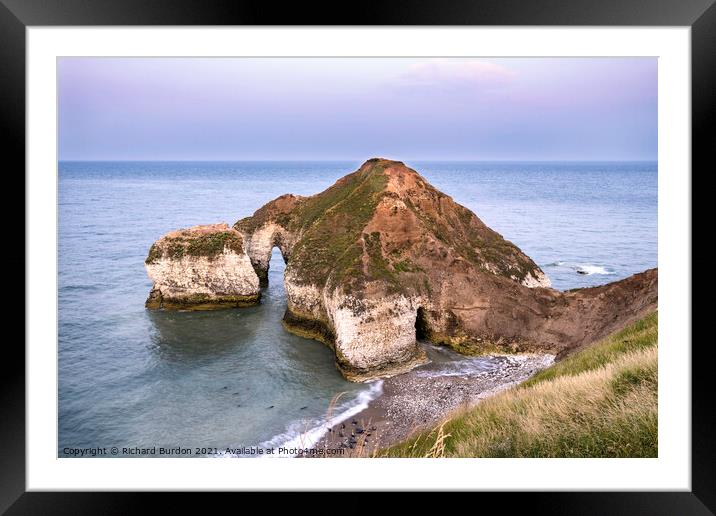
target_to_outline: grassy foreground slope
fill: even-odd
[[[404,442],[384,450],[379,456],[410,457],[656,457],[658,453],[657,430],[657,344],[658,322],[656,311],[641,320],[595,344],[568,357],[516,387],[486,400],[474,407],[454,413],[441,427],[421,433]]]

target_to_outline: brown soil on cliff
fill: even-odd
[[[269,222],[273,222],[283,227],[288,228],[291,221],[296,218],[292,214],[293,210],[307,198],[290,194],[285,194],[266,204],[249,217],[245,217],[234,224],[234,229],[243,232],[253,233],[258,228]]]
[[[284,195],[268,203],[252,216],[239,220],[233,227],[244,233],[250,233],[268,223],[274,223],[299,236],[290,252],[292,264],[300,266],[300,281],[318,286],[349,284],[355,293],[374,280],[394,292],[430,294],[429,287],[423,280],[423,270],[421,263],[432,268],[436,261],[452,265],[462,261],[481,271],[497,274],[519,282],[530,274],[543,274],[538,266],[513,244],[488,227],[473,213],[433,187],[420,175],[400,162],[375,158],[368,161],[357,171],[342,178],[325,191],[310,197]]]
[[[527,288],[494,276],[484,275],[479,279],[469,275],[457,274],[447,279],[443,285],[445,294],[436,308],[423,310],[420,324],[425,328],[426,336],[434,342],[448,345],[462,353],[475,354],[495,351],[518,352],[551,352],[561,356],[603,337],[642,317],[657,307],[658,297],[658,269],[651,269],[620,281],[597,287],[562,292],[545,288]]]

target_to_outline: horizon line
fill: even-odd
[[[88,163],[95,162],[125,162],[130,163],[135,162],[199,162],[210,163],[233,162],[294,162],[298,161],[309,162],[344,162],[351,161],[362,162],[377,158],[401,162],[413,161],[420,162],[543,162],[658,162],[658,158],[601,158],[585,159],[563,158],[535,159],[511,159],[463,158],[459,159],[437,158],[395,159],[376,156],[372,158],[329,158],[317,159],[295,158],[269,159],[271,158],[240,159],[236,158],[228,159],[112,159],[57,159],[57,162],[84,162]]]

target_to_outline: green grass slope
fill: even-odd
[[[568,357],[516,387],[490,398],[471,408],[454,413],[446,422],[433,430],[420,433],[404,442],[384,450],[377,456],[400,457],[656,457],[658,453],[657,428],[657,344],[658,322],[657,311],[641,320],[595,344]]]

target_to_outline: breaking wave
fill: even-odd
[[[368,384],[370,389],[360,392],[354,399],[339,405],[334,409],[331,417],[317,418],[310,420],[300,420],[289,424],[285,432],[276,435],[270,439],[258,444],[259,448],[297,448],[302,449],[314,447],[328,431],[328,429],[352,417],[366,409],[371,401],[379,397],[383,391],[383,380],[378,380]],[[272,457],[289,457],[290,455],[265,455],[261,458]],[[219,453],[221,457],[240,457],[240,455],[235,455]]]
[[[578,274],[585,275],[612,275],[616,273],[613,270],[607,267],[598,265],[590,264],[570,263],[562,261],[556,261],[545,265],[544,267],[554,268],[561,267],[572,269],[574,271]]]
[[[578,265],[576,268],[576,272],[580,274],[589,275],[595,274],[602,275],[610,275],[614,273],[605,267],[594,265]]]
[[[456,360],[437,364],[433,363],[423,368],[416,370],[416,376],[430,378],[446,376],[470,376],[493,371],[504,365],[509,359],[505,357],[497,357],[487,356],[485,357],[467,358],[460,360]]]

